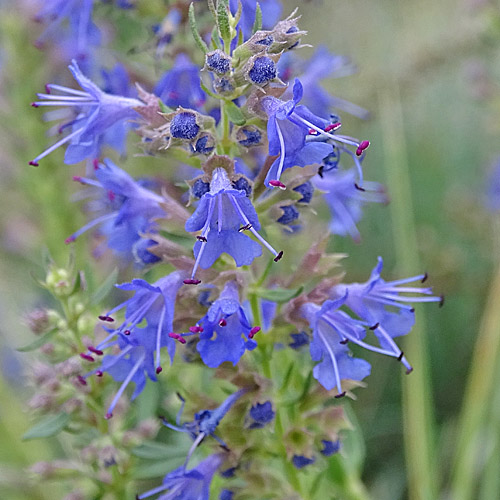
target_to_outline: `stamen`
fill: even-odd
[[[240,227],[238,231],[241,232],[248,230],[249,230],[253,227],[252,224],[248,223],[250,224],[245,225],[241,227]]]
[[[261,327],[257,326],[256,326],[252,328],[249,333],[248,336],[249,339],[253,339],[253,338],[261,329]]]
[[[276,180],[272,180],[268,183],[273,187],[277,187],[283,190],[286,190],[286,185],[281,182],[282,181]]]
[[[81,385],[85,386],[87,385],[87,381],[86,380],[83,376],[79,375],[78,374],[77,379]]]
[[[207,243],[207,238],[203,236],[197,235],[196,238],[200,241],[205,243],[206,241]]]
[[[341,339],[340,344],[346,345],[347,343],[348,345],[349,339],[346,338],[342,340]]]
[[[39,165],[39,163],[35,161],[29,161],[29,165],[32,166],[38,167]]]
[[[355,188],[360,191],[365,192],[366,192],[366,189],[363,188],[356,183],[354,183]]]
[[[172,332],[168,334],[169,337],[180,342],[182,344],[186,344],[186,340],[180,335],[176,333]]]
[[[122,333],[127,336],[130,335],[131,331],[127,329],[122,332]]]
[[[373,331],[374,330],[375,330],[379,327],[380,323],[378,322],[372,326],[369,327],[369,329]]]
[[[96,360],[93,357],[84,353],[80,353],[80,357],[90,362],[94,362]]]
[[[221,327],[225,327],[227,325],[227,321],[223,318],[219,321],[219,326]]]
[[[102,377],[103,376],[103,372],[101,370],[97,370],[96,372],[96,376],[98,377]]]
[[[197,285],[201,283],[201,280],[193,279],[186,279],[182,281],[184,284],[193,285]]]
[[[346,395],[346,391],[342,391],[344,392],[339,393],[333,397],[335,397],[335,398],[339,399],[345,396]]]
[[[156,373],[159,374],[162,370],[160,363],[161,338],[161,336],[165,315],[166,311],[166,307],[163,307],[160,317],[160,318],[157,330],[156,343]]]
[[[356,150],[356,156],[361,156],[364,150],[368,148],[370,144],[370,142],[366,140],[363,140],[359,145]]]
[[[444,295],[440,295],[439,298],[440,298],[439,305],[440,308],[443,307],[445,301],[445,297]]]
[[[101,356],[103,355],[103,351],[92,346],[88,346],[88,350],[93,353],[99,356]]]
[[[203,327],[198,325],[193,326],[189,327],[189,331],[194,334],[201,333],[204,331]]]
[[[274,259],[273,258],[274,262],[278,262],[283,256],[284,253],[281,249],[281,252],[280,250]]]
[[[324,131],[327,132],[338,130],[341,126],[342,125],[341,122],[336,122],[331,124],[326,127],[325,127]]]
[[[425,272],[423,278],[421,279],[421,283],[424,283],[428,278],[428,274],[429,273]]]
[[[101,315],[97,318],[103,321],[110,322],[114,322],[114,318],[111,317],[107,315]]]

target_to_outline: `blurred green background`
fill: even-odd
[[[409,1],[315,0],[308,2],[284,2],[286,14],[297,4],[303,16],[302,26],[310,32],[306,43],[327,46],[336,53],[350,56],[360,70],[353,76],[328,80],[327,85],[333,94],[361,105],[372,113],[367,122],[343,114],[344,129],[372,142],[364,167],[366,179],[386,184],[392,205],[368,207],[359,226],[364,240],[358,245],[344,238],[334,238],[333,249],[350,254],[344,265],[348,281],[364,281],[380,255],[384,257],[387,276],[428,272],[435,291],[446,294],[446,307],[417,307],[417,326],[404,350],[416,369],[408,378],[397,364],[366,354],[373,367],[366,389],[356,390],[357,401],[351,403],[365,446],[363,479],[373,500],[426,499],[493,500],[500,497],[498,474],[500,467],[500,371],[498,345],[500,333],[500,291],[494,286],[499,248],[495,214],[485,212],[483,201],[488,170],[500,153],[500,11],[497,3],[478,0]],[[53,155],[37,170],[26,163],[47,144],[45,125],[28,103],[51,75],[43,63],[44,55],[31,46],[33,25],[24,13],[5,9],[0,18],[0,360],[3,378],[0,384],[0,499],[35,498],[29,489],[12,488],[26,481],[22,468],[51,455],[50,443],[19,441],[29,424],[26,403],[30,396],[24,372],[33,359],[30,355],[16,353],[13,349],[28,342],[31,335],[21,321],[24,314],[44,300],[29,273],[40,270],[42,249],[47,244],[54,257],[64,264],[68,251],[61,241],[76,228],[75,216],[84,218],[70,201],[72,168],[62,164],[61,150]],[[472,355],[477,344],[481,349],[474,360]]]

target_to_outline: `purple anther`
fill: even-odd
[[[184,284],[193,285],[197,285],[201,283],[201,280],[193,279],[186,279],[182,281]]]
[[[285,184],[278,180],[270,180],[269,183],[272,187],[277,187],[283,190],[287,189],[286,188]]]
[[[219,321],[219,326],[224,327],[227,325],[227,321],[223,318]]]
[[[276,256],[273,260],[275,261],[273,262],[278,262],[283,256],[283,251],[281,250]]]
[[[90,346],[88,346],[88,350],[93,353],[99,356],[101,356],[103,355],[103,351],[95,348],[96,347]]]
[[[356,156],[361,156],[364,150],[368,148],[370,144],[370,142],[366,140],[363,140],[359,145],[356,150]]]
[[[254,326],[250,331],[248,335],[248,338],[251,339],[261,330],[261,327],[258,326]]]
[[[84,353],[80,353],[80,357],[90,362],[94,362],[96,360],[91,356],[89,355]]]

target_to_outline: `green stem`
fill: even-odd
[[[437,484],[434,464],[433,433],[434,418],[432,410],[432,395],[429,376],[427,340],[425,330],[425,318],[420,310],[418,321],[411,334],[405,339],[405,349],[411,357],[416,368],[410,377],[405,377],[402,386],[405,447],[410,500],[435,500],[437,496]],[[417,242],[408,165],[404,133],[404,125],[397,83],[386,86],[387,90],[379,96],[379,105],[384,146],[388,189],[391,194],[392,201],[390,205],[393,228],[394,241],[398,271],[403,275],[415,273],[420,269],[417,247]]]
[[[495,371],[500,353],[500,309],[498,305],[500,301],[500,264],[498,264],[489,293],[473,355],[460,419],[451,486],[451,498],[455,500],[467,500],[473,498],[473,489],[476,477],[473,472],[481,455],[481,445],[484,438],[484,432],[483,425],[491,397],[498,385],[498,377]]]

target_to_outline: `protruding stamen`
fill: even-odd
[[[80,357],[90,362],[94,362],[96,360],[93,357],[84,353],[80,353]]]
[[[404,353],[402,350],[397,358],[398,361],[401,361],[404,355]]]
[[[40,106],[35,102],[31,102],[31,106],[35,108],[37,108]]]
[[[281,181],[277,180],[273,180],[269,181],[269,184],[274,187],[277,187],[283,190],[286,190],[286,186]]]
[[[160,366],[158,366],[155,371],[157,375],[158,374],[162,372],[162,367]]]
[[[103,372],[101,370],[97,370],[96,372],[96,376],[98,377],[102,377],[103,376]]]
[[[196,334],[198,333],[202,333],[204,331],[203,327],[199,325],[197,325],[189,327],[189,331]]]
[[[106,413],[104,418],[107,420],[111,419],[113,416],[113,414],[109,412],[107,413]]]
[[[369,329],[373,331],[374,330],[375,330],[379,327],[380,323],[378,322],[372,326],[369,327]]]
[[[370,144],[370,142],[366,140],[363,140],[359,145],[356,150],[356,156],[361,156],[364,150],[368,148]]]
[[[78,374],[77,379],[81,385],[85,386],[87,385],[87,381],[86,380],[83,376],[79,375]]]
[[[39,163],[38,162],[33,160],[34,161],[29,161],[29,165],[31,166],[38,167],[39,165]]]
[[[219,326],[221,327],[225,327],[227,325],[227,321],[223,318],[219,321]]]
[[[410,366],[409,369],[408,367],[405,373],[408,375],[413,371],[413,367]]]
[[[114,322],[114,318],[110,317],[112,316],[105,315],[101,315],[97,317],[102,321],[110,322]]]
[[[355,188],[360,191],[362,192],[366,192],[367,191],[356,183],[354,183]]]
[[[345,396],[346,395],[346,391],[342,391],[344,392],[339,393],[334,396],[335,398],[339,399]]]
[[[342,340],[341,339],[340,344],[344,345],[348,344],[349,341],[350,340],[346,338]]]
[[[249,230],[253,227],[251,223],[247,224],[239,228],[238,231],[241,232],[248,230]]]
[[[186,344],[186,340],[180,335],[176,333],[172,332],[168,334],[169,337],[180,342],[182,344]]]
[[[281,252],[280,250],[274,259],[273,258],[274,262],[278,262],[283,256],[284,253],[281,249]]]
[[[72,236],[69,237],[64,240],[64,242],[65,244],[69,244],[75,241],[76,239],[76,237],[72,235]]]
[[[445,301],[445,297],[443,294],[439,296],[440,300],[439,302],[439,306],[440,308],[443,307]]]
[[[95,348],[96,347],[90,346],[88,346],[88,350],[93,353],[99,356],[103,355],[103,351]]]
[[[199,235],[195,237],[200,241],[205,243],[206,241],[207,243],[207,238],[203,236]]]
[[[253,326],[255,327],[252,327],[248,335],[249,340],[250,339],[254,339],[253,338],[261,329],[261,327],[257,326]]]
[[[429,273],[425,272],[423,278],[421,279],[421,283],[424,283],[428,278],[428,274]]]
[[[308,135],[319,135],[319,131],[318,133],[317,131],[313,129],[309,129],[308,131]]]
[[[201,280],[195,279],[186,279],[182,281],[184,284],[193,285],[197,285],[201,283]]]
[[[127,329],[123,331],[123,334],[127,336],[130,335],[131,331]]]
[[[341,126],[342,125],[341,122],[336,122],[331,124],[326,127],[325,127],[324,131],[327,132],[338,130]]]

